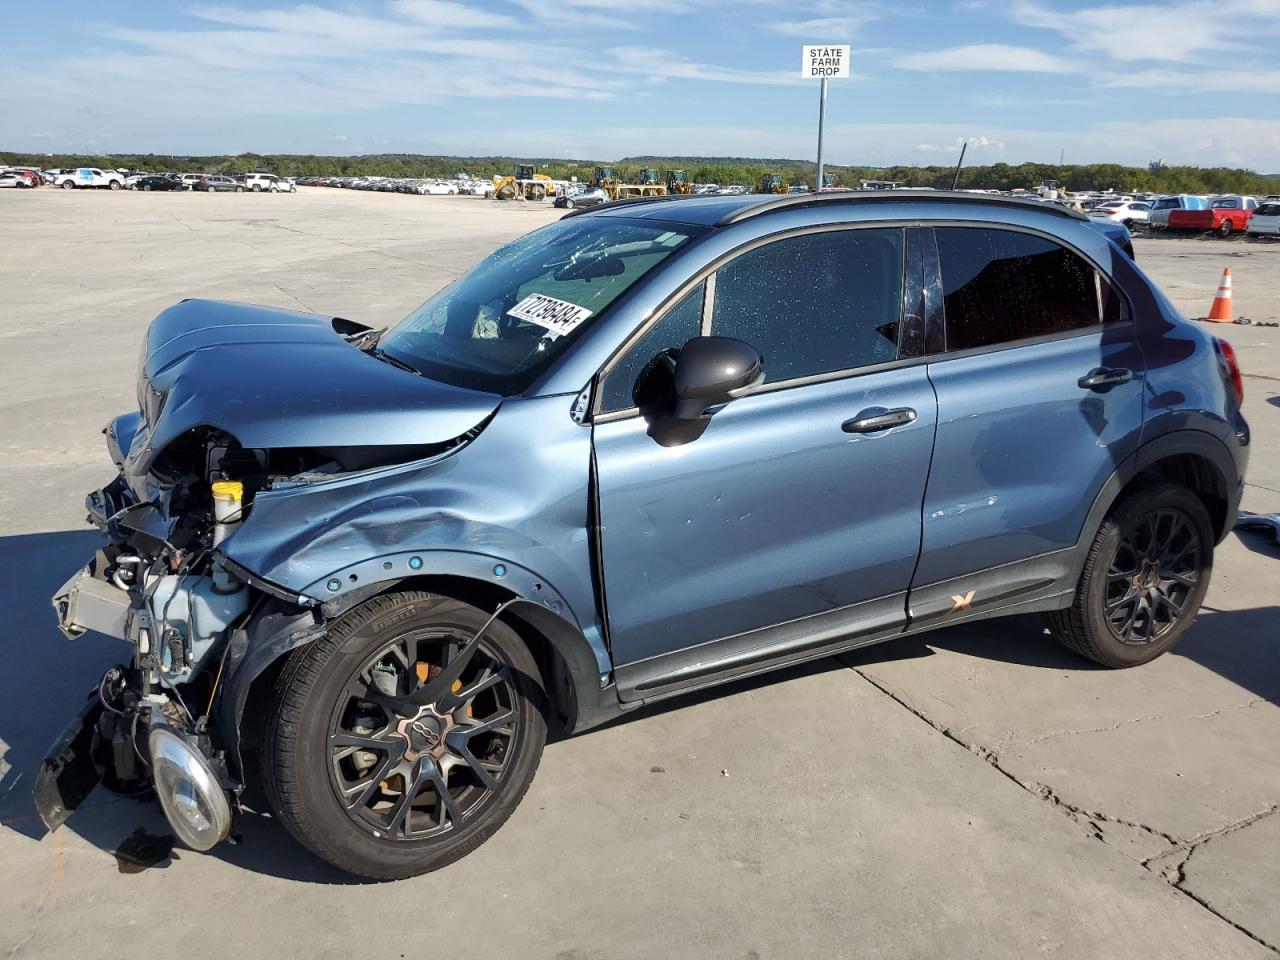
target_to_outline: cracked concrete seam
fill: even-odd
[[[1165,716],[1161,715],[1147,716],[1123,720],[1111,725],[1102,727],[1050,732],[1025,741],[1002,741],[1002,745],[1012,745],[1029,746],[1052,739],[1085,734],[1110,732],[1131,724],[1152,721],[1178,721],[1213,718],[1228,712],[1250,708],[1263,703],[1276,704],[1280,703],[1280,698],[1270,697],[1258,697],[1245,702],[1224,707],[1202,714]]]
[[[1175,890],[1253,941],[1280,955],[1280,946],[1270,943],[1222,913],[1202,897],[1186,887],[1185,868],[1195,850],[1214,839],[1250,826],[1280,810],[1280,803],[1221,828],[1185,841],[1145,824],[1116,817],[1097,811],[1089,811],[1063,800],[1050,786],[1033,781],[1024,781],[1003,767],[996,752],[980,744],[965,742],[956,732],[932,719],[905,699],[857,667],[845,664],[858,676],[949,740],[982,759],[998,772],[1025,791],[1041,799],[1049,801],[1072,821],[1086,825],[1095,839],[1128,857],[1123,851],[1108,842],[1099,824],[1112,823],[1142,831],[1169,844],[1169,849],[1153,857],[1135,862],[1163,880]],[[1167,861],[1185,848],[1186,855],[1176,863],[1172,879],[1167,866],[1155,869],[1156,861]]]

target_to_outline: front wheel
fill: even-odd
[[[505,822],[523,797],[537,769],[545,739],[545,697],[536,663],[528,648],[511,629],[470,604],[417,590],[374,597],[337,620],[324,637],[292,653],[278,679],[265,737],[264,782],[273,813],[299,842],[329,863],[359,876],[386,880],[412,876],[443,867],[477,848]],[[439,700],[410,708],[401,702],[452,665],[460,650],[481,628],[485,630],[478,651]]]
[[[66,180],[61,185],[62,189],[67,190],[75,190],[75,183],[70,180]]]
[[[1209,515],[1201,499],[1185,487],[1163,483],[1134,492],[1114,507],[1098,531],[1088,553],[1071,607],[1044,615],[1050,632],[1068,648],[1105,666],[1117,669],[1147,663],[1171,648],[1194,620],[1206,592],[1212,567],[1214,537]]]
[[[1218,235],[1225,238],[1230,236],[1233,231],[1233,223],[1227,219],[1218,227]]]

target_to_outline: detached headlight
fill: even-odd
[[[205,758],[199,751],[170,729],[162,726],[153,726],[149,736],[149,745],[155,789],[168,821],[183,842],[196,851],[207,851],[225,838],[230,829],[231,813],[226,795]]]

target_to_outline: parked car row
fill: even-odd
[[[30,168],[11,168],[0,170],[0,187],[30,188],[47,184],[62,189],[129,189],[147,191],[188,190],[208,192],[296,192],[294,180],[265,173],[256,173],[244,175],[216,175],[197,173],[186,174],[109,170],[93,167],[81,167],[72,169],[35,170]]]
[[[320,186],[384,192],[409,193],[423,195],[471,195],[486,196],[492,193],[494,186],[492,181],[472,178],[463,173],[451,179],[435,178],[398,178],[369,176],[365,177],[306,177],[297,179],[297,184],[301,186]]]
[[[1256,236],[1276,236],[1280,231],[1275,222],[1276,214],[1280,212],[1280,197],[1258,197],[1238,195],[1203,196],[1182,194],[1150,198],[1126,196],[1092,203],[1085,201],[1087,215],[1092,219],[1123,223],[1127,228],[1146,227],[1149,231],[1190,232],[1206,233],[1222,237],[1244,234]]]

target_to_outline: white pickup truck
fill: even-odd
[[[246,188],[252,192],[296,192],[296,188],[293,182],[270,174],[254,173],[245,177],[244,184]]]
[[[55,186],[65,189],[86,188],[100,188],[105,187],[115,191],[123,188],[125,179],[122,175],[114,171],[106,171],[96,168],[78,168],[73,170],[65,171],[56,176],[53,182]]]

